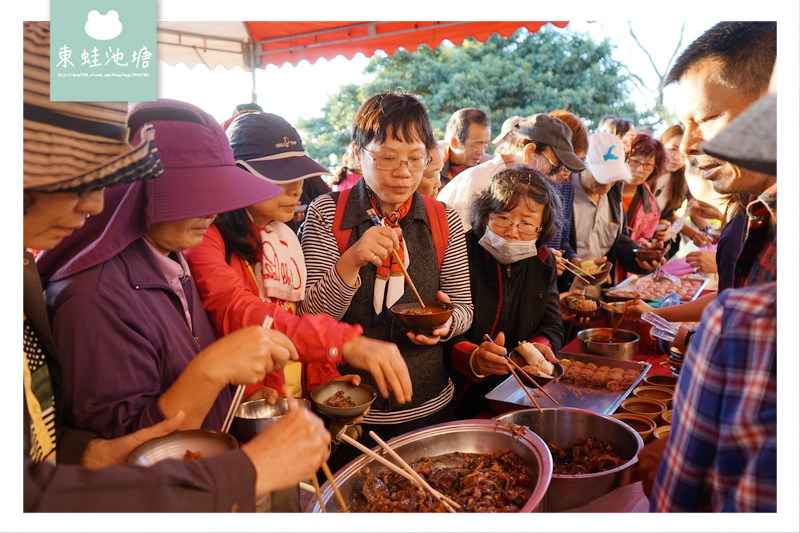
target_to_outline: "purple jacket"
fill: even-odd
[[[92,431],[106,438],[118,437],[158,422],[165,418],[156,401],[172,384],[187,365],[200,351],[216,339],[191,276],[182,281],[194,325],[194,332],[188,327],[179,298],[169,287],[142,239],[138,239],[117,255],[100,264],[57,281],[51,281],[46,288],[47,305],[63,374],[62,393],[66,423],[74,427]],[[225,387],[202,424],[204,428],[219,429],[231,400],[231,390]]]

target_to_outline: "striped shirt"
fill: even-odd
[[[724,291],[704,312],[700,327],[687,352],[675,394],[672,427],[650,499],[652,511],[776,512],[776,410],[776,282],[768,284]]]
[[[338,320],[342,319],[361,284],[360,276],[354,287],[348,286],[334,268],[340,257],[335,236],[331,230],[336,208],[335,202],[329,194],[318,197],[309,207],[304,225],[301,229],[301,239],[307,270],[306,298],[301,305],[301,312],[307,314],[327,313]],[[466,244],[459,214],[450,207],[445,207],[450,235],[442,262],[439,278],[439,289],[449,296],[454,307],[450,335],[440,340],[445,341],[468,330],[471,324],[473,312]],[[383,411],[373,406],[364,421],[370,424],[395,424],[421,418],[439,410],[452,400],[454,387],[449,379],[447,385],[430,399],[410,409]]]

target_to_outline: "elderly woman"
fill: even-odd
[[[652,178],[658,176],[662,173],[665,162],[665,154],[662,143],[650,135],[639,133],[633,137],[629,154],[625,158],[631,174],[624,180],[622,190],[622,199],[623,207],[631,234],[631,239],[641,244],[648,244],[655,234],[661,217],[661,210],[647,182]]]
[[[466,235],[470,266],[472,298],[476,310],[471,327],[466,333],[453,339],[451,355],[453,366],[468,380],[457,409],[458,417],[473,417],[483,406],[482,396],[508,374],[504,356],[521,341],[529,341],[553,363],[562,341],[563,330],[557,285],[555,258],[545,244],[556,232],[556,220],[561,210],[557,192],[544,176],[530,166],[519,164],[500,171],[493,177],[488,189],[475,199],[471,209],[472,228]]]
[[[435,143],[427,113],[421,103],[409,94],[390,92],[374,95],[365,102],[356,114],[353,126],[353,150],[364,176],[350,191],[321,196],[310,205],[301,240],[308,271],[307,291],[301,310],[308,313],[327,313],[337,319],[363,326],[365,335],[396,343],[408,366],[414,394],[406,406],[390,400],[376,400],[365,420],[365,429],[373,429],[384,438],[450,419],[453,385],[450,379],[441,342],[466,331],[472,319],[472,304],[469,289],[469,270],[462,227],[456,212],[433,199],[416,192]],[[423,299],[451,301],[455,308],[450,320],[430,336],[412,334],[393,318],[390,308],[395,304],[415,301],[416,297],[404,278],[396,257],[400,258]],[[372,209],[380,219],[381,225],[376,225],[367,213]],[[372,379],[361,372],[365,382]]]

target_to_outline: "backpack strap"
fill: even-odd
[[[434,246],[437,256],[437,264],[440,272],[449,239],[449,225],[446,212],[443,204],[432,197],[421,195],[423,199],[431,229]],[[332,228],[340,256],[348,249],[352,228],[342,229],[342,222],[346,205],[351,189],[332,193],[332,197],[336,205]]]
[[[337,243],[340,258],[348,248],[350,237],[352,232],[352,228],[344,229],[341,228],[346,205],[351,189],[345,189],[345,190],[331,193],[336,205],[333,223],[331,228]]]
[[[436,251],[438,268],[440,273],[449,238],[450,229],[444,204],[432,197],[425,195],[421,195],[424,202],[431,229],[434,245]]]

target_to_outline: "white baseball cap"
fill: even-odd
[[[620,139],[616,136],[607,132],[597,132],[590,135],[588,139],[588,151],[584,162],[598,183],[607,184],[623,180],[631,177],[630,171],[626,163],[624,148]]]

